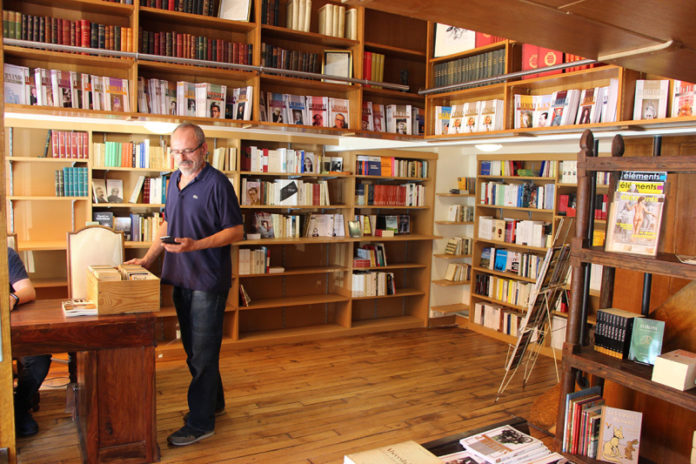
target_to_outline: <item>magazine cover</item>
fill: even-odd
[[[656,256],[664,202],[664,183],[666,179],[666,172],[622,172],[615,196],[610,208],[606,239],[605,250],[640,254]]]
[[[310,121],[307,123],[317,127],[327,127],[328,113],[328,97],[316,96],[306,96],[306,104]]]

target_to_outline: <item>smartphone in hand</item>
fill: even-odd
[[[160,239],[163,243],[172,244],[178,245],[179,243],[175,241],[175,238],[167,235],[168,236],[164,236],[160,237]]]

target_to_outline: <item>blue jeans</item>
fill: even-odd
[[[51,361],[51,354],[44,355],[28,356],[20,358],[22,364],[22,368],[19,374],[18,382],[15,394],[15,411],[17,416],[27,414],[33,405],[34,401],[34,397],[48,373]]]
[[[174,287],[173,292],[173,299],[179,322],[182,343],[187,356],[187,364],[192,377],[188,391],[189,416],[186,424],[197,431],[206,432],[214,430],[215,424],[215,410],[224,408],[224,393],[219,368],[219,357],[223,331],[223,322],[227,292],[207,292]]]

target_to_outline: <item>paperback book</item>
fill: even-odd
[[[641,433],[642,413],[634,411],[606,406],[603,406],[602,415],[600,426],[600,431],[599,446],[597,455],[597,459],[603,461],[624,464],[638,464]]]

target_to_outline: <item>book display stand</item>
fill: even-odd
[[[561,219],[554,241],[554,246],[548,249],[530,299],[526,315],[522,323],[516,345],[510,347],[506,363],[506,371],[501,383],[496,398],[496,402],[514,377],[520,365],[524,365],[523,387],[527,383],[540,352],[541,342],[550,335],[551,325],[551,312],[563,289],[568,273],[570,261],[570,246],[567,242],[568,234],[574,220]],[[557,380],[559,377],[556,355],[552,349]]]

